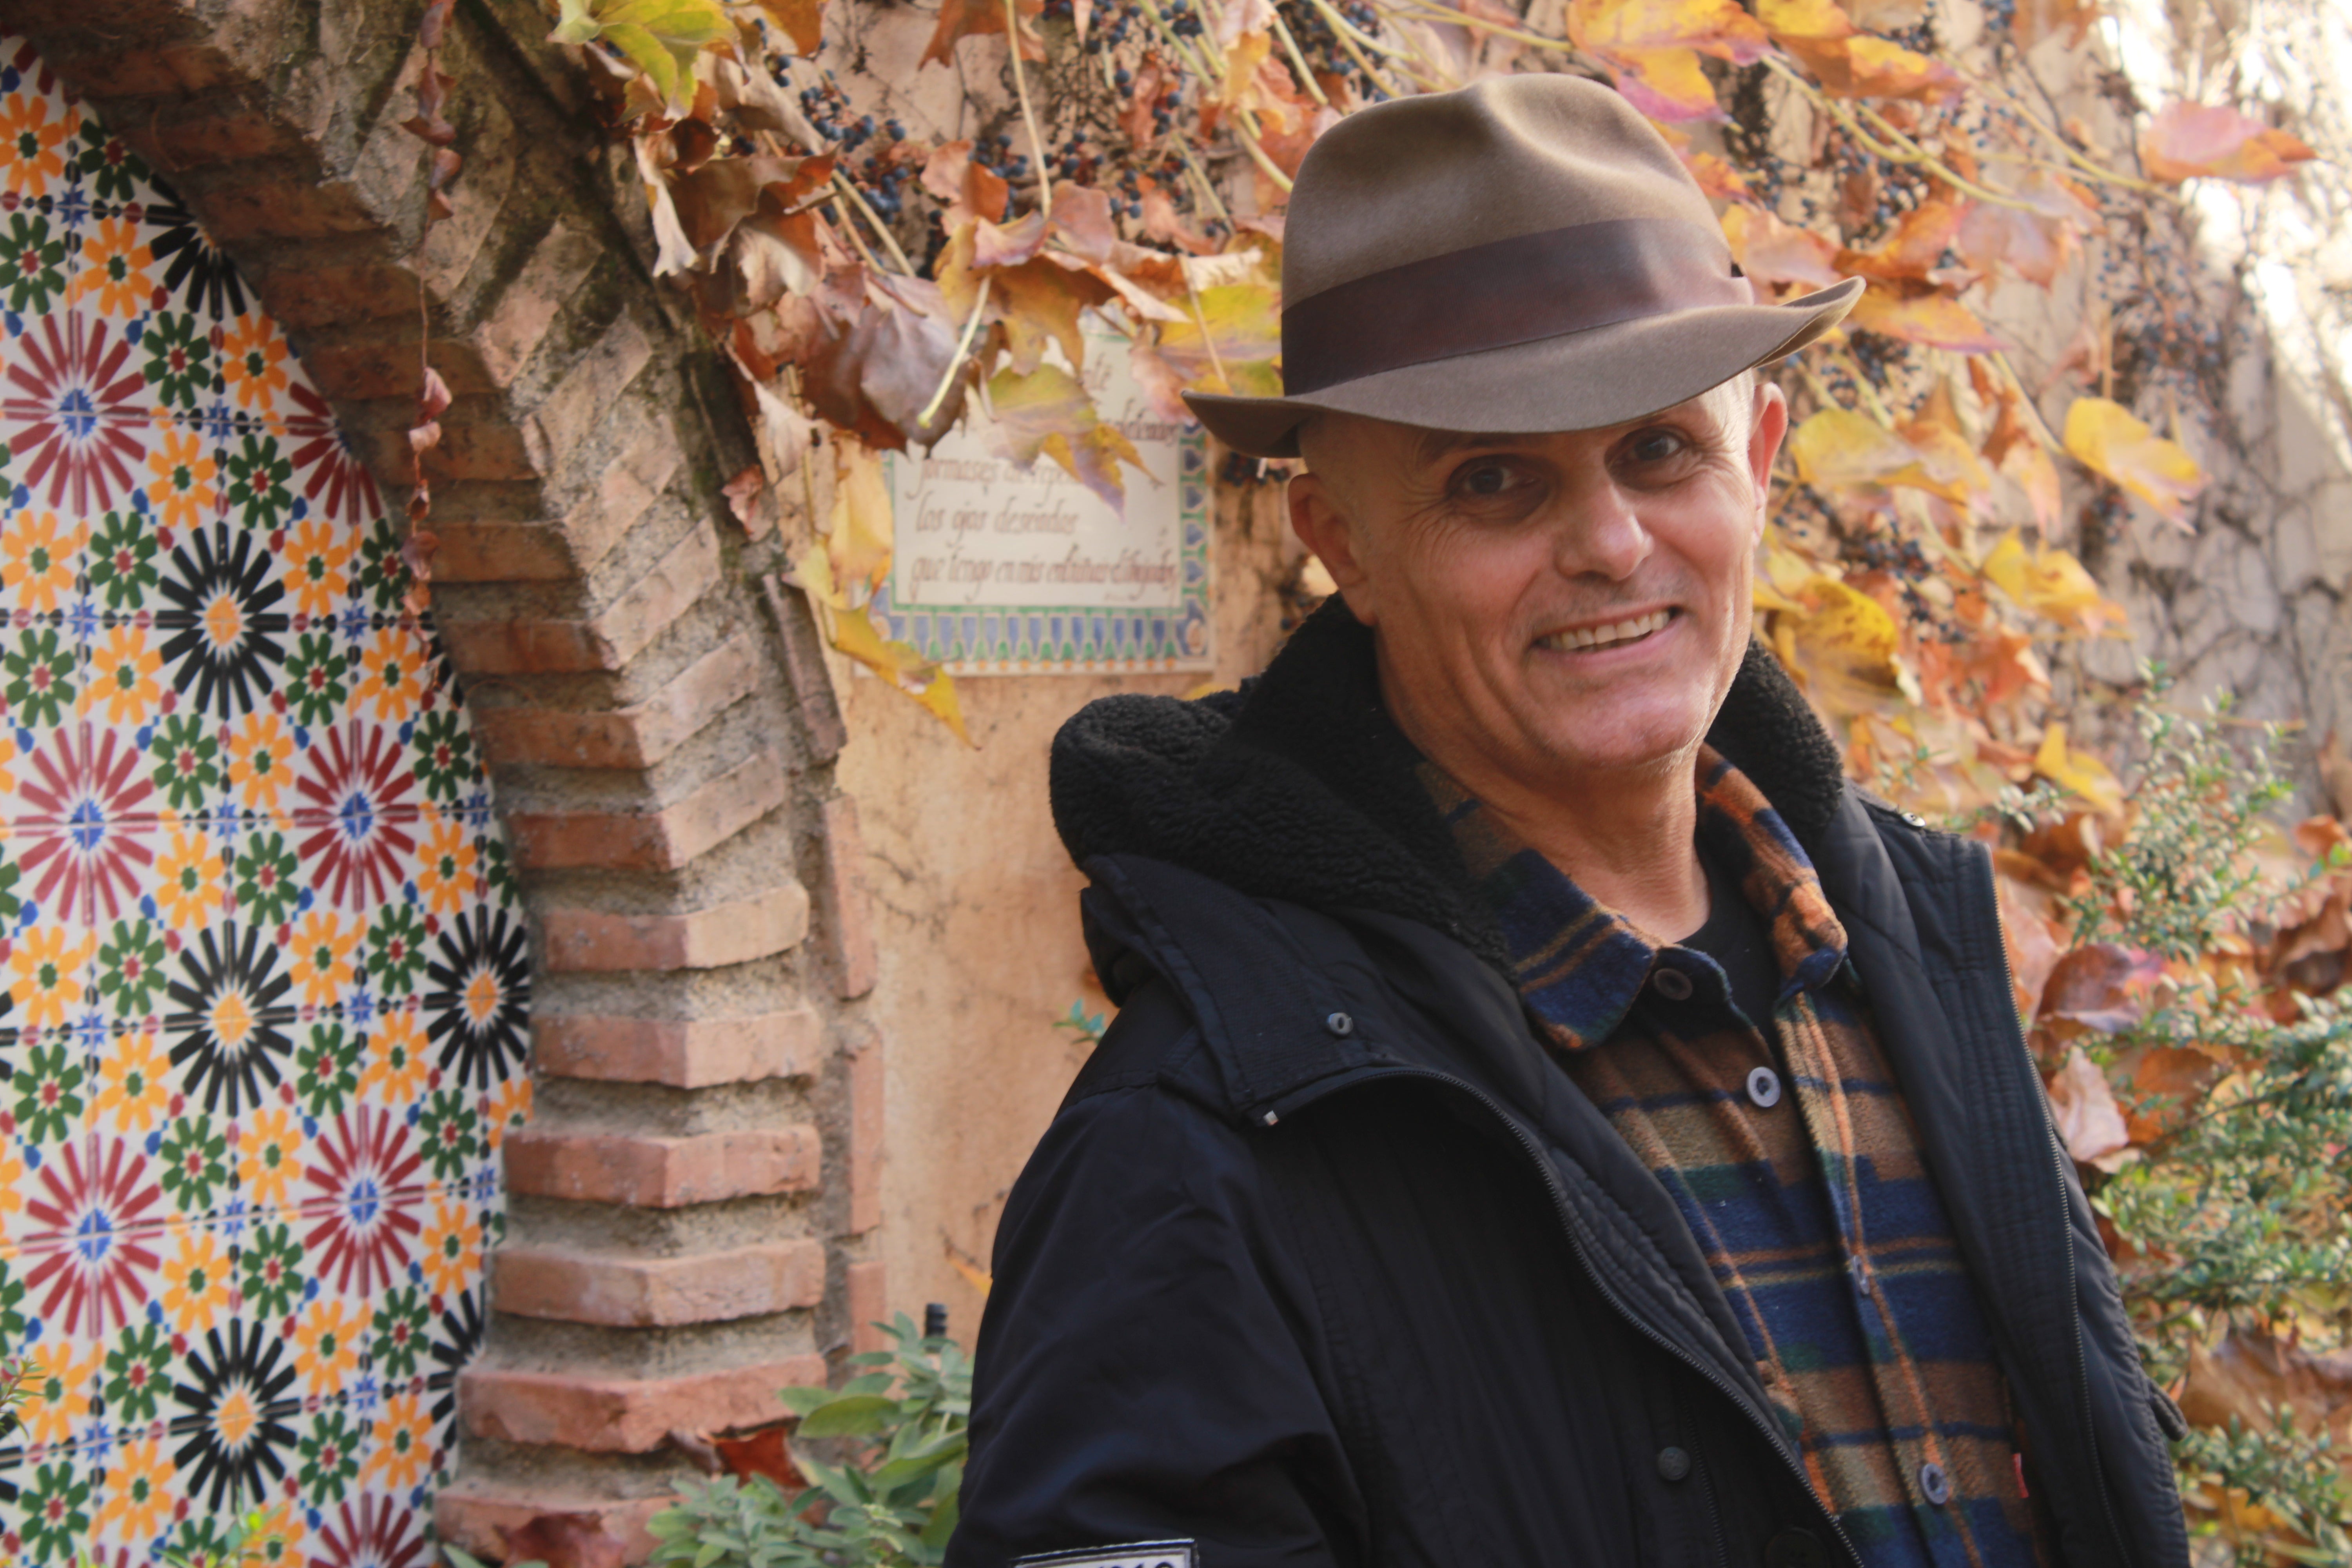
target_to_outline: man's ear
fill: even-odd
[[[1322,477],[1308,469],[1294,475],[1287,483],[1286,499],[1293,528],[1306,546],[1323,563],[1357,619],[1366,626],[1374,624],[1375,608],[1370,581],[1358,553],[1356,527],[1342,509],[1340,499]]]
[[[1767,514],[1772,470],[1788,429],[1789,416],[1785,395],[1775,383],[1759,378],[1748,455],[1755,498],[1752,536],[1757,542],[1761,540]]]

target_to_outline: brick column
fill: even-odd
[[[641,1554],[643,1521],[671,1493],[687,1463],[672,1436],[778,1419],[777,1386],[824,1379],[824,1359],[882,1300],[877,1264],[858,1261],[857,1236],[877,1224],[881,1041],[856,1014],[876,969],[852,807],[830,782],[842,731],[803,605],[760,581],[781,563],[774,540],[746,541],[718,489],[755,457],[725,373],[682,303],[651,280],[645,204],[625,151],[609,146],[531,0],[461,6],[442,55],[465,163],[449,218],[420,247],[424,148],[397,127],[414,110],[415,0],[341,7],[274,0],[22,0],[11,12],[53,68],[178,190],[289,333],[395,506],[404,499],[425,289],[434,363],[456,395],[427,466],[434,489],[435,620],[467,696],[534,925],[536,1110],[507,1144],[510,1230],[490,1264],[493,1317],[483,1356],[459,1381],[460,1474],[436,1504],[444,1538],[495,1552],[496,1532],[547,1510],[594,1513]]]

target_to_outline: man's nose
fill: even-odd
[[[1563,574],[1572,576],[1594,574],[1619,582],[1630,576],[1652,553],[1655,542],[1641,521],[1632,497],[1615,483],[1604,481],[1570,499],[1558,532],[1557,563]]]

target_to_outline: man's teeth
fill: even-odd
[[[1541,639],[1545,645],[1560,650],[1570,651],[1601,648],[1640,639],[1664,627],[1673,617],[1673,610],[1661,610],[1635,618],[1590,628],[1573,629],[1550,635]]]

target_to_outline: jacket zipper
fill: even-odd
[[[1382,1079],[1404,1077],[1425,1079],[1455,1089],[1476,1102],[1514,1138],[1545,1185],[1562,1229],[1583,1272],[1619,1317],[1717,1388],[1765,1436],[1817,1510],[1851,1564],[1861,1564],[1861,1557],[1840,1523],[1813,1491],[1801,1461],[1789,1449],[1784,1436],[1757,1415],[1740,1392],[1717,1369],[1686,1350],[1632,1310],[1610,1286],[1591,1258],[1576,1226],[1567,1195],[1540,1145],[1496,1100],[1466,1080],[1431,1069],[1401,1067],[1370,1069],[1345,1085],[1332,1085],[1325,1093]],[[1318,1094],[1306,1097],[1289,1110],[1325,1097]],[[1266,1125],[1276,1125],[1276,1114],[1269,1110],[1265,1118]]]
[[[2066,1203],[2066,1150],[2054,1127],[2045,1095],[2037,1097],[2050,1145],[2060,1207],[2065,1217],[2066,1300],[2072,1331],[2072,1349],[2079,1420],[2092,1461],[2093,1477],[2120,1562],[2128,1564],[2133,1558],[2116,1510],[2098,1451],[2081,1310],[2075,1236]],[[1991,906],[1993,939],[2002,983],[2003,1009],[2013,1042],[2030,1062],[2032,1058],[2015,1010],[2016,985],[2000,921],[1997,889],[1993,882],[1990,856],[1970,857],[1979,876],[1980,893]],[[2039,1089],[2039,1069],[2034,1075]]]

